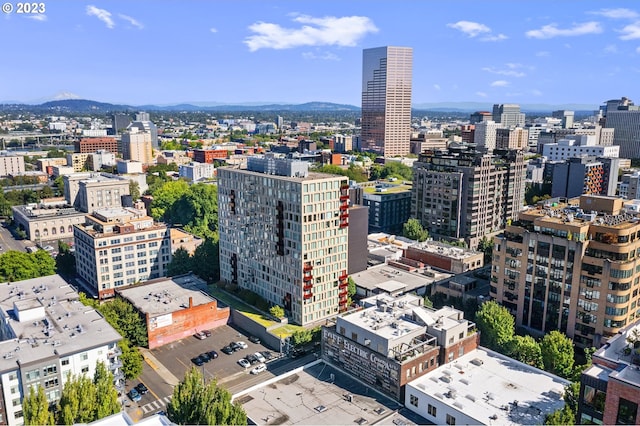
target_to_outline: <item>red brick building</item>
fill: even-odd
[[[100,150],[105,150],[110,152],[115,153],[119,152],[118,147],[118,142],[115,138],[111,137],[93,137],[89,138],[83,138],[78,141],[74,142],[75,152],[80,153],[94,153]]]
[[[228,158],[228,150],[210,149],[193,149],[193,159],[195,162],[212,164],[216,160],[223,160]]]
[[[171,278],[160,278],[141,285],[117,291],[119,295],[129,301],[145,319],[150,350],[193,335],[199,331],[207,329],[213,329],[227,323],[230,315],[229,307],[219,308],[216,300],[206,293],[206,283],[192,274],[188,274]]]
[[[582,373],[576,424],[636,425],[640,423],[640,320],[623,329],[592,355],[592,365]]]

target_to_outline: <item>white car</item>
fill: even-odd
[[[248,344],[247,346],[246,342],[242,341],[239,341],[235,343],[242,349],[246,349],[248,348]]]
[[[265,363],[266,362],[266,358],[259,352],[257,352],[253,354],[256,359],[261,363]]]
[[[244,358],[240,358],[242,359],[238,360],[238,364],[239,364],[244,368],[246,369],[247,368],[251,365],[249,361]]]
[[[267,368],[265,364],[259,364],[259,365],[255,367],[251,370],[251,374],[258,374],[267,370]]]

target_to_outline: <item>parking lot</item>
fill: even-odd
[[[268,374],[264,372],[256,376],[251,375],[250,370],[258,364],[245,368],[238,363],[240,359],[256,352],[268,352],[273,356],[273,360],[278,359],[279,354],[259,344],[254,343],[249,340],[249,335],[231,325],[224,326],[211,330],[211,336],[201,340],[193,336],[171,343],[159,348],[148,351],[150,355],[143,366],[143,373],[137,380],[127,381],[126,392],[140,383],[144,383],[149,390],[138,402],[134,402],[127,398],[125,405],[127,410],[133,418],[138,418],[148,416],[160,411],[165,411],[175,385],[194,364],[191,360],[205,352],[214,351],[218,352],[218,357],[196,367],[202,372],[206,380],[216,379],[219,383],[251,381],[250,377],[261,381],[260,376]],[[223,347],[238,341],[246,342],[247,348],[239,350],[228,355],[222,352]]]

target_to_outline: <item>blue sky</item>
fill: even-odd
[[[414,48],[413,81],[413,104],[448,102],[579,104],[598,106],[607,100],[626,96],[635,100],[640,79],[640,1],[540,0],[497,1],[317,0],[117,1],[98,0],[82,1],[47,0],[44,15],[4,14],[0,18],[3,62],[0,68],[0,101],[36,102],[66,93],[93,100],[136,105],[190,102],[227,103],[273,102],[294,103],[322,101],[360,105],[362,49],[387,45],[406,46]]]

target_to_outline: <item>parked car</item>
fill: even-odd
[[[214,350],[210,350],[212,351],[208,351],[207,353],[211,359],[215,359],[218,358],[218,353]]]
[[[128,394],[129,398],[133,401],[136,402],[140,401],[142,397],[138,391],[134,388],[128,392]]]
[[[267,370],[267,368],[265,364],[259,364],[259,365],[255,367],[251,370],[251,374],[258,374]]]
[[[274,355],[269,351],[261,351],[260,353],[268,360],[270,360],[274,358]]]
[[[203,362],[208,363],[211,359],[211,357],[206,352],[199,355]]]
[[[246,349],[248,348],[248,344],[247,346],[246,342],[242,341],[238,341],[237,343],[236,341],[237,346],[242,349]]]
[[[196,333],[194,335],[197,339],[203,340],[207,338],[207,335],[202,331],[200,331]]]
[[[199,356],[195,357],[190,360],[197,366],[202,366],[204,364],[204,360]]]
[[[260,339],[258,337],[254,336],[249,336],[248,340],[253,343],[258,344],[260,344]]]
[[[224,353],[228,355],[231,355],[234,351],[232,347],[228,345],[224,347],[220,350]]]
[[[148,393],[148,388],[143,383],[139,383],[135,388],[137,392],[141,395],[146,395],[144,394]]]
[[[250,354],[246,356],[247,361],[249,361],[251,365],[259,363],[259,361],[254,354]]]
[[[238,344],[237,342],[231,342],[229,345],[229,346],[234,352],[240,350],[241,348]]]
[[[206,337],[211,337],[212,333],[210,330],[206,329],[201,331],[203,332],[201,333],[204,333]]]
[[[246,358],[242,358],[238,360],[238,364],[239,364],[245,369],[251,366],[250,362],[245,359]]]
[[[253,354],[256,359],[261,363],[263,363],[267,360],[266,359],[260,352],[255,352],[257,353]]]

